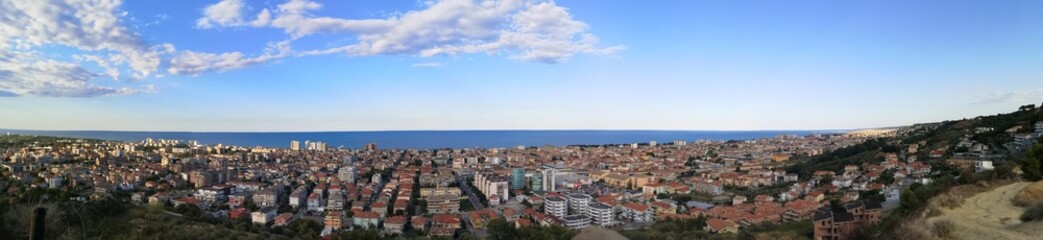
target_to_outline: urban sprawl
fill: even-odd
[[[382,149],[371,143],[356,149],[328,147],[326,143],[292,141],[287,148],[248,147],[199,144],[193,141],[148,139],[137,143],[68,139],[59,146],[39,145],[3,149],[3,172],[17,181],[0,183],[7,194],[15,195],[28,189],[45,188],[87,193],[74,200],[87,201],[110,197],[121,191],[133,204],[175,207],[189,204],[220,218],[246,219],[258,225],[281,226],[294,221],[314,221],[324,226],[323,235],[363,228],[391,235],[412,231],[432,236],[454,237],[466,230],[479,238],[487,236],[485,222],[501,218],[518,228],[533,225],[555,225],[577,230],[592,226],[638,229],[666,219],[706,219],[706,232],[736,232],[744,226],[793,221],[813,221],[815,239],[833,239],[860,225],[875,224],[885,212],[898,206],[900,190],[916,182],[927,184],[932,167],[917,160],[917,152],[928,151],[931,158],[946,158],[950,165],[981,171],[993,168],[987,147],[967,139],[956,144],[967,151],[955,154],[945,149],[924,149],[924,144],[911,143],[877,163],[845,166],[842,171],[816,171],[806,178],[782,169],[792,158],[814,156],[883,136],[895,135],[900,128],[802,136],[786,136],[742,141],[672,141],[593,146],[556,146],[471,149]],[[1036,123],[1034,133],[1013,134],[1011,148],[1030,143],[1043,133],[1043,123]],[[860,192],[877,189],[885,201],[860,200]],[[831,210],[838,202],[845,211]]]

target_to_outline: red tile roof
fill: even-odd
[[[354,218],[358,218],[375,219],[379,218],[381,216],[377,213],[373,212],[359,212],[361,213],[356,213],[354,216]]]
[[[623,206],[630,209],[641,212],[648,210],[649,207],[646,205],[639,204],[635,203],[624,203]]]

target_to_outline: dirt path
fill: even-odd
[[[990,191],[977,194],[964,200],[960,207],[953,209],[941,209],[941,215],[927,219],[927,223],[931,226],[938,221],[947,220],[952,222],[955,227],[952,236],[962,239],[1039,239],[1043,234],[1043,222],[1022,223],[1018,218],[1025,209],[1012,204],[1010,199],[1016,194],[1031,183],[1025,182],[1017,182],[1004,186],[998,187]]]

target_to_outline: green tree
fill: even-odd
[[[888,169],[884,171],[883,171],[876,180],[880,183],[884,184],[888,184],[894,183],[895,179],[894,177],[895,169]]]
[[[902,191],[900,197],[900,208],[907,210],[912,210],[918,208],[922,204],[921,199],[917,196],[916,192],[911,189],[912,188],[907,188]]]
[[[1023,177],[1028,180],[1035,181],[1043,179],[1043,164],[1040,163],[1043,162],[1043,144],[1035,144],[1027,151],[1023,157],[1022,162],[1022,167]]]
[[[497,218],[487,222],[487,231],[489,234],[489,239],[496,240],[508,240],[515,239],[516,235],[517,235],[516,230],[514,227],[501,218]]]

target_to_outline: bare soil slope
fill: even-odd
[[[1043,234],[1043,222],[1035,222],[1023,223],[1018,219],[1024,210],[1024,208],[1016,206],[1011,202],[1014,196],[1032,183],[1024,182],[1016,182],[984,192],[978,193],[964,200],[958,205],[951,209],[945,207],[931,206],[937,210],[938,215],[926,219],[926,226],[936,226],[938,222],[952,222],[951,234],[946,234],[954,239],[1040,239]]]
[[[573,238],[573,240],[627,240],[627,238],[620,234],[614,231],[598,227],[591,226],[583,229],[580,233]]]

